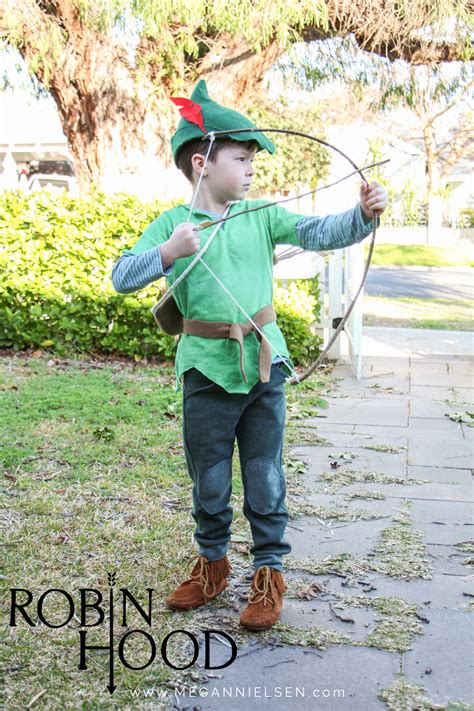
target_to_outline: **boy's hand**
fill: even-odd
[[[189,256],[197,252],[200,246],[200,241],[196,227],[193,223],[182,223],[176,227],[168,241],[161,245],[160,249],[163,269],[165,269],[173,263],[179,258]]]
[[[388,201],[387,194],[384,188],[376,181],[372,181],[371,185],[361,184],[360,191],[360,203],[363,214],[367,220],[372,220],[374,211],[379,216],[386,209]]]

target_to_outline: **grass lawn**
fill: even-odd
[[[450,330],[459,330],[470,331],[474,330],[474,313],[471,301],[465,300],[428,299],[401,297],[397,298],[391,297],[378,297],[365,295],[364,300],[364,325],[371,326],[385,326]]]
[[[465,246],[454,249],[435,246],[415,245],[381,244],[376,244],[371,262],[375,266],[420,266],[443,267],[474,267],[474,259],[473,249]],[[365,248],[367,255],[368,244]]]
[[[198,633],[204,622],[192,613],[172,613],[165,608],[163,600],[189,570],[189,559],[196,554],[191,514],[191,488],[184,460],[180,425],[181,395],[174,390],[174,373],[168,368],[113,362],[108,363],[63,361],[45,357],[0,357],[0,431],[3,511],[2,515],[5,588],[23,588],[33,592],[35,601],[46,589],[59,588],[69,592],[77,605],[80,588],[98,588],[104,596],[103,608],[108,617],[108,573],[117,573],[116,591],[127,587],[146,609],[148,598],[146,588],[153,588],[153,630],[148,628],[135,610],[127,621],[130,629],[149,629],[159,651],[152,665],[138,672],[117,664],[116,677],[117,688],[112,698],[108,692],[108,651],[88,651],[88,671],[79,671],[79,611],[65,628],[29,627],[21,617],[16,628],[4,627],[9,646],[4,664],[8,680],[6,708],[27,708],[63,709],[142,708],[142,702],[130,699],[136,690],[196,683],[203,671],[194,665],[187,671],[174,671],[162,662],[159,652],[164,637],[173,630],[184,629]],[[249,529],[241,511],[242,487],[236,466],[233,487],[234,511],[233,542],[241,548],[237,565],[231,555],[232,565],[250,570]],[[295,419],[326,403],[318,396],[318,380],[289,390],[290,416]],[[137,667],[149,659],[149,649],[141,634],[127,640],[127,657]],[[64,598],[56,592],[48,597],[44,615],[56,625],[68,616]],[[178,636],[181,646],[169,647],[170,658],[177,667],[188,663],[193,654]],[[88,644],[105,645],[108,639],[108,624],[88,631]],[[114,647],[127,630],[116,621]],[[10,609],[10,593],[3,593],[3,604]],[[89,622],[95,621],[95,611],[88,610]],[[165,708],[153,697],[154,708]],[[242,556],[242,546],[247,546],[247,556]],[[252,633],[239,632],[253,640]]]
[[[69,591],[78,600],[77,588],[100,588],[107,600],[107,573],[117,571],[117,585],[136,592],[143,605],[146,586],[156,589],[155,624],[161,635],[186,624],[164,611],[161,599],[178,579],[178,570],[184,559],[193,553],[191,520],[187,512],[189,496],[180,440],[179,399],[172,386],[173,376],[169,370],[118,365],[104,366],[47,365],[47,358],[1,358],[1,439],[5,536],[3,546],[7,586],[26,588],[38,595],[46,589],[59,588]],[[11,633],[8,647],[9,708],[23,708],[40,692],[42,708],[114,708],[105,686],[108,682],[108,655],[101,651],[91,652],[89,671],[78,671],[78,637],[79,621],[77,617],[64,629],[30,628],[20,623]],[[135,672],[120,667],[120,684],[113,698],[126,708],[128,689],[167,680],[170,669],[161,663],[155,663],[146,672]],[[64,609],[53,595],[50,616],[54,619],[64,619]],[[106,644],[107,632],[90,631],[91,644]],[[118,627],[116,642],[125,631]],[[59,608],[51,611],[55,601]]]

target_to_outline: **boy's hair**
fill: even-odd
[[[192,156],[198,154],[205,156],[209,147],[209,140],[201,140],[200,138],[185,143],[179,151],[176,162],[178,167],[189,181],[192,182],[193,173]],[[221,139],[216,138],[209,155],[209,160],[214,161],[222,148],[231,145],[239,145],[246,149],[259,148],[258,142],[253,140],[245,141],[237,141],[225,138]]]

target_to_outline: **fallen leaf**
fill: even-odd
[[[298,598],[303,599],[310,600],[318,596],[319,593],[323,591],[323,587],[317,582],[314,582],[300,589],[296,594]]]
[[[249,555],[250,551],[250,546],[237,543],[233,543],[232,546],[233,550],[244,555]]]
[[[451,413],[445,413],[445,415],[451,420],[455,422],[471,424],[472,417],[473,417],[471,413],[465,412],[455,412]]]

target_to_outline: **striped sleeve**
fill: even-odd
[[[118,292],[124,294],[130,294],[144,288],[154,281],[170,274],[173,266],[172,264],[164,271],[162,265],[160,244],[147,251],[137,255],[129,254],[123,254],[114,265],[111,278],[114,289]]]
[[[339,249],[350,246],[361,241],[373,231],[373,220],[366,222],[359,204],[352,208],[342,213],[322,217],[314,216],[303,217],[294,227],[300,244],[306,251],[321,251]]]

